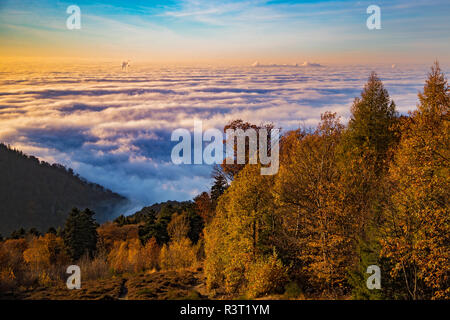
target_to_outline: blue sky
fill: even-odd
[[[3,57],[110,59],[121,59],[125,57],[137,61],[149,61],[157,63],[225,63],[246,64],[255,60],[265,63],[291,63],[307,61],[326,63],[382,63],[387,61],[421,63],[437,58],[443,63],[447,63],[450,55],[450,25],[448,17],[450,2],[445,0],[393,1],[198,1],[86,1],[82,0],[66,1],[19,1],[0,2],[0,34]],[[366,26],[366,7],[376,3],[381,9],[381,30],[368,30]],[[64,24],[67,18],[66,8],[73,4],[80,6],[82,29],[69,31]]]

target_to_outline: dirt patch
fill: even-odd
[[[121,286],[119,293],[119,299],[122,300],[128,300],[128,295],[127,280],[125,277],[122,281]]]
[[[203,299],[207,297],[197,291],[196,287],[200,284],[201,274],[194,271],[182,270],[184,271],[174,271],[156,272],[148,274],[141,274],[131,278],[128,282],[128,287],[129,291],[128,295],[129,299],[138,300],[155,299],[159,300],[190,299]]]
[[[22,287],[10,292],[0,293],[0,299],[43,300],[163,300],[188,299],[192,300],[208,298],[204,282],[204,276],[201,270],[183,270],[181,271],[165,271],[148,273],[144,273],[122,276],[115,276],[107,279],[82,281],[82,288],[78,290],[68,290],[64,282],[58,283],[48,286],[42,286]]]

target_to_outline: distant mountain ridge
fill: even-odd
[[[96,212],[95,219],[101,223],[113,217],[113,213],[129,202],[126,198],[97,184],[89,182],[75,174],[71,168],[67,169],[63,165],[44,162],[33,156],[29,156],[0,142],[0,233],[4,236],[9,235],[12,231],[22,227],[26,229],[34,227],[41,231],[46,231],[50,227],[63,226],[66,218],[71,208],[76,207],[83,209],[88,208]]]

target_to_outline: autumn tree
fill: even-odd
[[[210,222],[212,218],[214,215],[214,209],[211,197],[210,196],[207,192],[202,192],[202,193],[194,198],[195,211],[203,220],[205,224]]]
[[[139,238],[138,233],[138,226],[129,224],[121,225],[117,223],[107,222],[99,227],[97,230],[99,243],[101,243],[105,250],[109,251],[113,246],[114,242],[119,241],[124,241]]]
[[[447,80],[436,62],[432,67],[425,84],[423,92],[419,94],[419,102],[418,109],[410,114],[410,120],[403,125],[401,141],[393,162],[390,167],[390,180],[392,184],[392,198],[384,213],[386,220],[385,232],[382,241],[382,255],[394,261],[390,276],[400,276],[404,279],[403,286],[411,299],[450,299],[450,213],[449,209],[450,189],[450,141],[449,118],[450,94]]]
[[[25,272],[25,268],[26,264],[23,256],[23,252],[27,249],[28,245],[26,240],[22,238],[18,239],[9,239],[0,243],[0,291],[10,289],[16,287],[20,279]]]
[[[161,249],[157,243],[155,238],[151,238],[145,245],[143,249],[141,250],[144,262],[144,264],[145,268],[151,270],[155,269],[159,269],[159,261],[160,251]]]
[[[326,113],[322,115],[321,122],[315,131],[310,133],[300,130],[288,133],[282,141],[282,153],[280,169],[275,181],[274,193],[278,207],[277,211],[281,218],[283,227],[280,235],[276,239],[283,259],[293,262],[297,273],[305,275],[309,284],[314,286],[318,290],[325,290],[329,295],[337,290],[342,292],[347,274],[347,269],[351,262],[351,252],[353,248],[352,231],[354,227],[354,221],[352,216],[346,216],[344,211],[339,208],[339,183],[340,173],[336,165],[336,150],[341,138],[343,127],[334,113]]]
[[[62,239],[53,234],[49,233],[44,236],[34,237],[29,241],[28,247],[23,253],[24,261],[29,264],[30,268],[34,271],[40,271],[61,265],[68,262],[68,258],[65,252],[64,244]]]
[[[250,266],[264,256],[272,254],[276,225],[271,190],[273,183],[273,176],[265,176],[260,174],[260,167],[256,165],[247,165],[235,178],[228,189],[219,199],[216,215],[210,225],[206,226],[205,237],[205,246],[206,256],[205,267],[207,278],[207,284],[209,288],[222,287],[229,293],[243,292],[247,286]]]
[[[167,229],[169,236],[172,241],[176,241],[182,239],[182,238],[186,238],[189,231],[189,222],[188,217],[186,213],[183,213],[179,214],[175,214],[168,225]]]
[[[42,239],[34,238],[29,242],[28,249],[24,251],[23,255],[24,259],[30,266],[32,270],[39,270],[50,267],[50,253],[47,247]]]
[[[227,181],[232,181],[237,174],[242,170],[249,161],[251,157],[257,156],[260,147],[259,142],[260,141],[259,136],[263,134],[267,135],[268,151],[270,152],[271,131],[275,127],[271,124],[260,125],[258,126],[244,121],[240,119],[236,119],[225,125],[223,130],[225,134],[229,130],[233,130],[236,134],[235,136],[227,137],[224,141],[225,145],[231,143],[233,150],[233,155],[231,156],[232,164],[228,163],[226,158],[218,168],[217,174],[221,175]],[[256,134],[254,138],[256,143],[256,154],[250,154],[250,136],[246,136],[247,130],[253,130]],[[244,163],[237,163],[238,153],[240,147],[244,147]],[[240,146],[237,141],[243,137],[244,146]],[[238,134],[240,130],[242,134]]]
[[[167,270],[174,270],[185,269],[194,266],[196,262],[196,253],[197,249],[188,238],[184,237],[170,242],[162,246],[160,253],[160,265],[162,269]]]
[[[136,260],[137,254],[141,247],[141,243],[136,239],[131,239],[126,241],[116,241],[112,249],[108,255],[108,259],[111,269],[118,273],[122,273],[127,271],[131,272],[136,271],[140,271],[140,266],[136,264]]]

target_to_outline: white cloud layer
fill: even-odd
[[[417,93],[423,86],[428,69],[401,66],[361,67],[285,68],[281,67],[265,68],[243,67],[225,68],[151,67],[143,65],[132,65],[128,72],[122,72],[119,65],[110,65],[50,67],[47,72],[24,66],[19,72],[15,66],[3,66],[0,72],[0,140],[46,160],[58,162],[74,168],[81,175],[94,182],[99,183],[136,201],[140,205],[172,199],[187,200],[209,187],[211,167],[205,166],[175,166],[170,161],[170,152],[175,143],[170,141],[171,131],[177,128],[193,129],[193,119],[203,119],[203,128],[222,128],[228,121],[238,118],[254,123],[272,122],[285,130],[316,125],[322,113],[328,110],[337,112],[345,122],[348,118],[350,106],[355,96],[358,96],[371,70],[377,70],[401,113],[414,109],[417,101]]]

